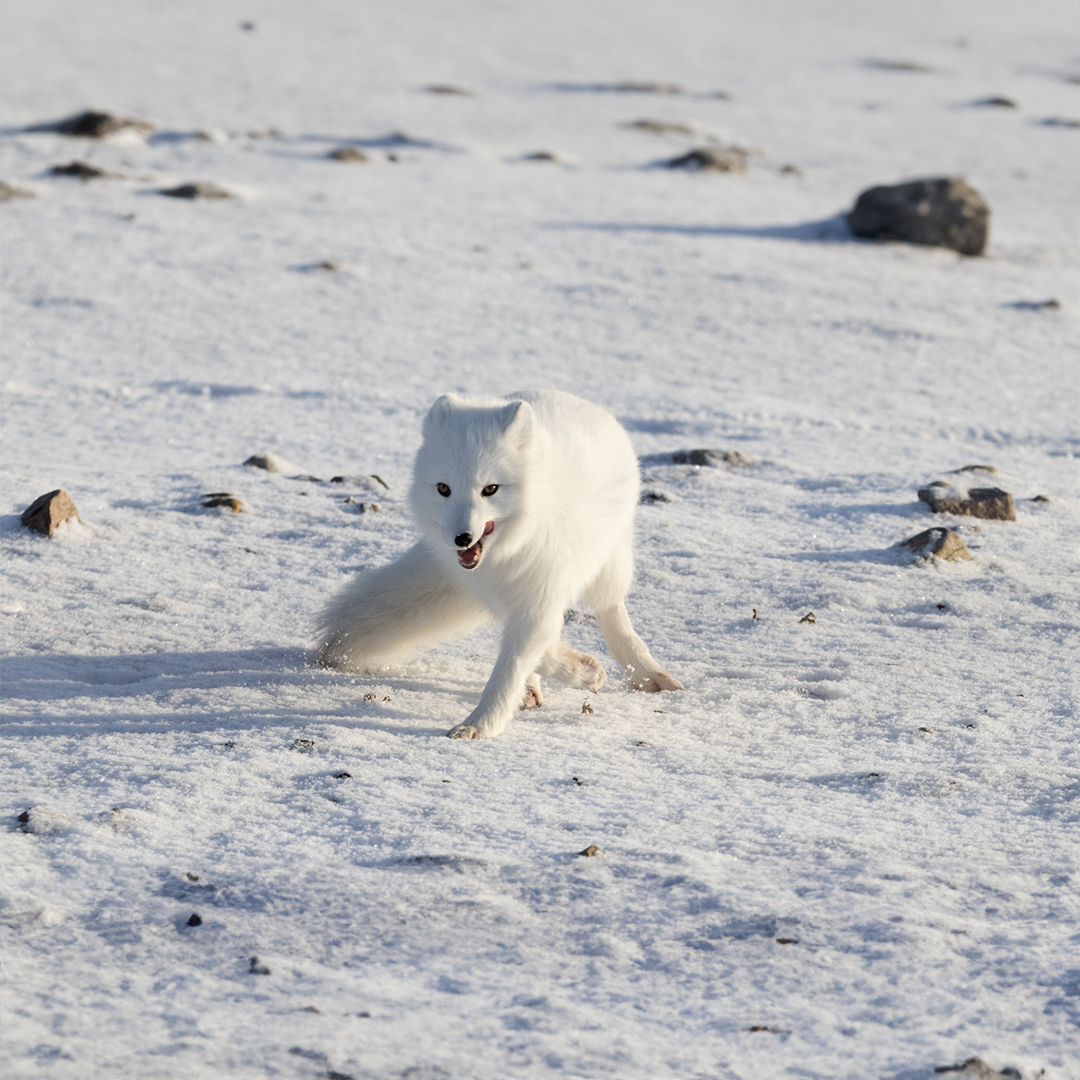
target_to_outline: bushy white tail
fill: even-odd
[[[489,617],[482,605],[445,572],[424,542],[419,542],[392,564],[360,574],[324,610],[318,623],[319,641],[316,658],[321,665],[334,668],[373,671],[444,640],[469,633]]]

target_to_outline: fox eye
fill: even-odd
[[[437,484],[437,490],[440,495],[444,497],[449,497],[451,494],[451,490],[447,484],[441,482]]]
[[[483,488],[481,494],[485,497],[489,497],[495,494],[498,489],[498,485],[494,484],[489,484]]]

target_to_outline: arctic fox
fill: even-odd
[[[498,660],[474,711],[448,734],[454,738],[494,737],[505,731],[516,709],[541,705],[540,675],[591,691],[600,688],[606,673],[596,658],[571,648],[560,640],[565,611],[580,598],[591,605],[613,656],[626,671],[632,688],[652,692],[683,689],[679,682],[660,668],[633,629],[623,602],[631,582],[633,522],[640,489],[639,465],[625,430],[607,411],[570,394],[552,390],[530,390],[509,395],[507,399],[467,400],[450,394],[436,400],[425,419],[410,492],[410,506],[423,538],[391,565],[363,572],[333,600],[321,616],[318,661],[328,667],[374,670],[401,656],[470,631],[493,615],[505,626]]]

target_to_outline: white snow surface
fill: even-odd
[[[926,1080],[972,1056],[1030,1080],[1080,1077],[1080,761],[1077,749],[1077,176],[1077,8],[1058,0],[916,0],[897,6],[854,0],[535,0],[77,2],[9,0],[0,9],[0,178],[35,196],[3,203],[2,757],[0,1071],[7,1080],[236,1077]],[[495,631],[447,645],[378,680],[316,669],[309,661],[315,612],[355,571],[391,560],[413,541],[404,499],[423,414],[439,393],[499,394],[526,386],[555,386],[597,401],[622,419],[642,457],[645,488],[667,498],[641,505],[631,617],[658,659],[687,686],[679,695],[625,692],[587,612],[568,615],[566,638],[607,662],[610,679],[583,714],[583,693],[555,686],[499,740],[463,743],[442,737],[472,709],[494,661]],[[867,186],[929,175],[965,175],[994,210],[987,255],[852,240],[840,215]],[[959,479],[1015,495],[1016,523],[932,515],[915,489],[972,463],[999,470]],[[156,130],[98,141],[23,130],[92,107],[153,121]],[[753,151],[744,174],[690,174],[654,166],[710,138]],[[892,545],[938,523],[961,533],[972,561],[908,563]],[[18,513],[58,486],[80,510],[51,540],[21,528]],[[741,451],[745,466],[654,465],[647,456],[696,447]],[[158,188],[212,180],[237,198],[197,202],[160,197]],[[83,182],[48,172],[76,158],[127,177]],[[640,118],[687,122],[697,135],[657,134],[622,126]],[[241,464],[268,452],[296,465],[306,480]],[[680,94],[597,89],[647,80],[682,85]],[[200,506],[213,491],[242,499],[243,513]],[[327,159],[346,144],[365,148],[366,164]],[[972,105],[1002,94],[1018,108]]]

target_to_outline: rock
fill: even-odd
[[[935,557],[946,561],[971,560],[971,556],[962,538],[950,529],[939,527],[923,531],[915,536],[901,542],[896,546],[920,558],[928,560]]]
[[[1043,301],[1025,301],[1027,300],[1016,301],[1006,305],[1017,310],[1033,311],[1056,310],[1060,310],[1062,306],[1061,302],[1055,298],[1051,298]]]
[[[640,130],[656,134],[670,134],[690,136],[697,134],[697,129],[689,123],[654,119],[639,119],[621,124],[620,126],[631,129]]]
[[[117,116],[106,112],[88,110],[62,120],[33,126],[24,130],[31,132],[53,132],[74,137],[103,138],[120,131],[127,129],[143,132],[152,131],[154,125],[144,120]]]
[[[640,464],[645,467],[664,465],[690,465],[708,467],[717,467],[724,465],[736,467],[750,464],[751,460],[748,456],[738,451],[729,451],[713,449],[693,449],[646,455],[640,459]]]
[[[201,918],[197,913],[192,913],[190,917],[187,921],[186,926],[195,927],[202,925],[203,920]]]
[[[1014,1068],[1006,1067],[999,1071],[992,1068],[981,1059],[977,1057],[973,1057],[960,1064],[936,1067],[933,1071],[937,1074],[954,1076],[960,1080],[1022,1080],[1021,1073]]]
[[[426,92],[437,95],[456,96],[474,96],[472,91],[450,84],[432,84],[424,88]]]
[[[902,60],[877,59],[873,58],[864,61],[864,66],[875,69],[895,72],[926,73],[932,72],[933,68],[917,62]]]
[[[541,150],[522,155],[522,160],[526,161],[547,162],[553,162],[558,163],[560,160],[557,154],[553,151]]]
[[[242,501],[229,493],[210,493],[203,496],[204,501],[200,504],[204,508],[210,508],[225,507],[236,513],[243,512],[244,506]]]
[[[672,496],[664,492],[657,490],[647,490],[642,492],[639,502],[644,505],[663,503],[671,503],[675,501]]]
[[[232,193],[212,182],[193,182],[179,185],[169,189],[159,189],[159,194],[175,198],[181,198],[191,200],[203,199],[210,200],[223,200],[236,198]]]
[[[995,474],[998,472],[997,468],[991,465],[979,464],[970,464],[950,471],[950,475],[971,472],[985,472],[991,474]]]
[[[249,969],[251,974],[258,975],[268,975],[271,973],[268,967],[260,962],[257,956],[252,956],[249,961]]]
[[[731,173],[741,173],[746,171],[748,155],[746,151],[735,147],[721,148],[706,147],[694,149],[685,154],[669,160],[663,163],[665,167],[690,171],[707,171]]]
[[[22,513],[20,520],[22,525],[49,537],[53,536],[57,527],[64,521],[73,518],[80,520],[76,507],[66,492],[61,489],[57,489],[38,498]]]
[[[301,471],[292,463],[281,457],[272,453],[267,453],[263,455],[252,455],[243,464],[247,466],[251,466],[265,470],[272,473],[296,474]]]
[[[586,857],[596,857],[603,856],[605,853],[603,849],[596,845],[589,845],[587,848],[578,853],[579,856]]]
[[[112,173],[81,161],[76,160],[64,165],[57,165],[52,167],[50,174],[58,176],[68,176],[86,180],[99,178],[106,179],[123,179],[122,174]]]
[[[28,834],[43,836],[63,833],[72,829],[74,823],[69,816],[46,805],[34,805],[17,816],[20,831]]]
[[[975,488],[967,489],[938,482],[918,491],[918,498],[928,504],[933,513],[949,513],[989,520],[1015,521],[1015,501],[1012,495],[998,488]]]
[[[846,220],[855,236],[884,240],[897,240],[926,245],[946,247],[965,255],[981,255],[986,246],[991,212],[980,194],[959,177],[922,179],[895,185],[874,187],[861,193]]]
[[[347,146],[345,147],[340,147],[332,151],[327,155],[329,159],[343,162],[358,163],[363,163],[369,160],[368,155],[358,147]]]
[[[1043,126],[1070,129],[1080,128],[1080,119],[1056,117],[1048,117],[1038,122]]]
[[[994,96],[970,102],[973,107],[990,107],[1012,109],[1016,109],[1020,106],[1013,100],[1003,96]]]
[[[11,185],[4,181],[0,181],[0,202],[4,202],[20,198],[35,198],[34,193]]]

